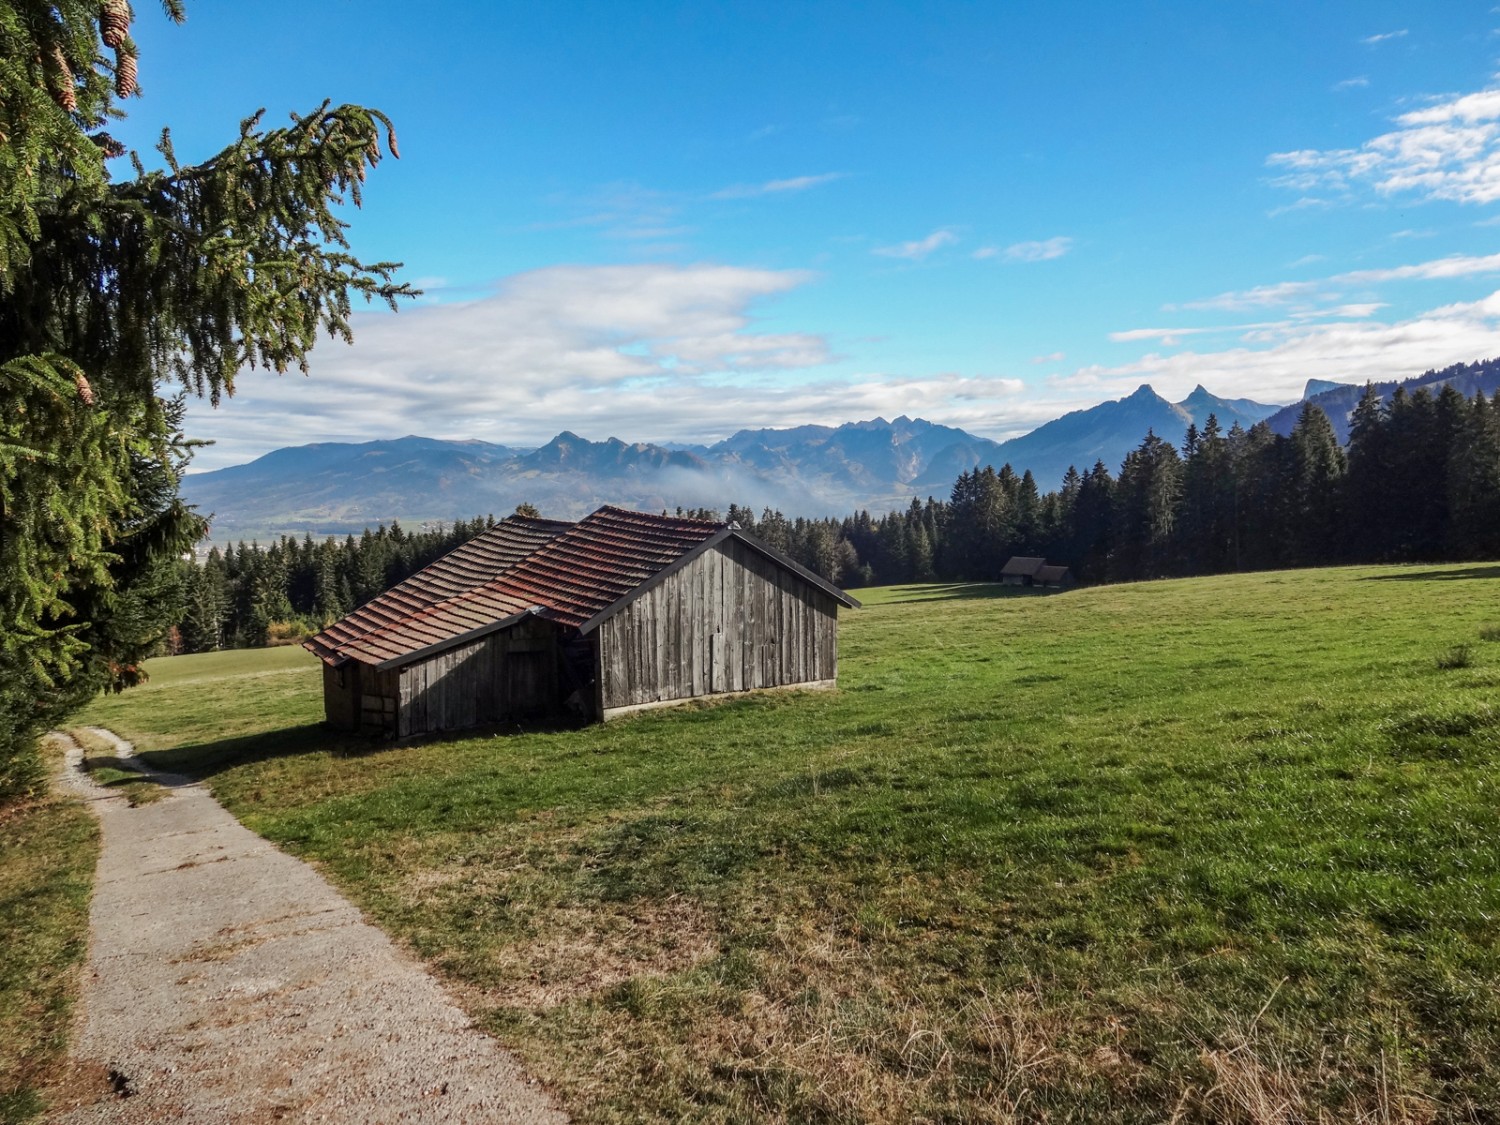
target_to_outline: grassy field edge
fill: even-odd
[[[99,847],[99,823],[81,800],[53,792],[0,809],[0,951],[0,1092],[0,1124],[11,1125],[35,1119],[44,1109],[44,1088],[56,1079],[69,1045],[73,1011],[80,985],[79,970],[88,950],[89,905]]]

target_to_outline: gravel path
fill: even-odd
[[[222,810],[204,786],[177,776],[147,773],[170,789],[166,799],[136,808],[88,780],[79,768],[83,753],[67,735],[62,738],[69,758],[64,781],[90,800],[102,823],[103,841],[91,911],[91,945],[72,1054],[74,1078],[55,1099],[54,1123],[259,1122],[263,1121],[560,1123],[566,1120],[505,1050],[473,1027],[422,967],[398,949],[309,866],[278,851]],[[121,759],[130,759],[129,745],[100,730],[118,745]]]

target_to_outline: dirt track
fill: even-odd
[[[73,1081],[60,1093],[49,1121],[60,1123],[328,1121],[349,1122],[563,1122],[567,1120],[497,1043],[471,1026],[432,978],[307,865],[280,852],[225,813],[203,786],[171,775],[152,775],[170,789],[166,799],[136,808],[88,780],[77,767],[83,753],[66,735],[69,764],[63,780],[91,801],[102,822],[103,842],[91,912],[90,951],[72,1051]],[[129,758],[129,745],[117,740],[122,758]]]

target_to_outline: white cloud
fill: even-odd
[[[1344,304],[1328,308],[1290,313],[1291,319],[1298,320],[1335,318],[1364,319],[1389,306],[1385,303],[1377,302],[1361,302]]]
[[[1290,305],[1298,302],[1313,303],[1338,299],[1340,286],[1370,285],[1409,280],[1442,280],[1500,273],[1500,254],[1478,256],[1458,255],[1395,267],[1350,271],[1315,281],[1289,281],[1219,294],[1213,297],[1164,306],[1164,311],[1195,310],[1243,311],[1251,309]]]
[[[1357,284],[1368,284],[1402,280],[1426,280],[1459,278],[1500,272],[1500,253],[1483,256],[1455,255],[1422,263],[1382,269],[1369,269],[1342,273],[1331,279],[1334,283]]]
[[[843,178],[846,173],[834,172],[769,181],[759,184],[742,184],[732,185],[713,193],[709,198],[716,199],[735,199],[802,192]]]
[[[1395,31],[1370,35],[1360,40],[1363,45],[1375,45],[1380,43],[1405,37],[1409,34],[1408,29],[1400,29]]]
[[[974,254],[975,258],[1001,255],[1008,262],[1032,263],[1052,260],[1065,256],[1071,249],[1074,241],[1071,237],[1057,236],[1044,240],[1015,243],[1001,250],[997,248],[987,248]]]
[[[1395,118],[1396,129],[1376,136],[1358,148],[1321,150],[1305,149],[1270,154],[1267,165],[1284,171],[1271,184],[1303,193],[1322,190],[1350,195],[1361,184],[1370,184],[1381,196],[1409,195],[1424,200],[1448,200],[1462,203],[1486,204],[1500,201],[1500,87],[1449,97],[1423,109],[1410,111]]]
[[[1100,399],[1128,394],[1144,381],[1174,401],[1201,383],[1220,395],[1253,397],[1261,401],[1289,401],[1297,398],[1309,377],[1351,382],[1405,378],[1426,370],[1493,354],[1500,327],[1500,290],[1480,300],[1439,307],[1403,321],[1342,320],[1312,324],[1279,323],[1248,334],[1245,346],[1214,352],[1182,352],[1167,356],[1151,353],[1119,366],[1092,366],[1047,381],[1054,389]]]
[[[1310,298],[1318,292],[1319,283],[1312,281],[1290,281],[1269,285],[1258,286],[1246,290],[1226,292],[1213,297],[1186,302],[1179,305],[1164,306],[1164,311],[1191,310],[1208,310],[1239,311],[1283,305],[1292,301]]]
[[[540,441],[577,420],[614,417],[617,404],[634,402],[642,423],[658,418],[676,396],[719,402],[710,385],[715,379],[750,378],[819,366],[830,360],[827,342],[817,334],[755,330],[749,307],[810,281],[808,273],[718,266],[558,266],[513,276],[479,301],[406,307],[399,313],[357,312],[354,346],[321,342],[311,357],[312,378],[242,372],[235,396],[217,411],[194,403],[189,430],[222,443],[198,458],[198,468],[230,463],[277,446],[322,440],[360,440],[411,432],[512,442]]]
[[[1362,76],[1356,76],[1335,83],[1331,88],[1335,91],[1342,91],[1350,89],[1368,87],[1370,83],[1368,77]]]
[[[924,238],[895,245],[875,248],[872,253],[881,256],[913,260],[922,260],[938,249],[957,242],[957,236],[949,229],[938,229]]]
[[[1274,218],[1284,214],[1331,206],[1330,201],[1317,197],[1305,196],[1292,203],[1274,208],[1267,213],[1269,217]]]
[[[1212,334],[1240,331],[1255,326],[1243,325],[1241,326],[1217,326],[1182,328],[1141,328],[1112,332],[1108,334],[1108,340],[1117,343],[1127,343],[1149,341],[1156,341],[1168,346],[1174,346],[1185,336]]]
[[[1030,362],[1035,365],[1049,364],[1063,361],[1066,357],[1065,353],[1061,351],[1057,351],[1049,354],[1033,357]]]

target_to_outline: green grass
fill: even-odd
[[[89,897],[98,847],[97,821],[78,800],[49,796],[0,809],[0,1123],[26,1122],[43,1110],[42,1089],[56,1074],[67,1049],[72,1004],[77,990],[77,969],[87,950]]]
[[[213,673],[157,661],[150,686],[97,703],[84,720],[115,729],[174,768],[195,768],[246,824],[321,866],[381,923],[437,968],[480,1022],[514,1047],[580,1121],[1494,1121],[1500,1100],[1500,649],[1472,645],[1466,666],[1439,667],[1441,654],[1476,637],[1500,588],[1500,567],[1337,569],[1166,582],[1018,597],[981,587],[903,587],[859,592],[867,608],[843,615],[840,692],[766,696],[648,713],[601,727],[380,746],[323,736],[317,669],[288,667],[285,653],[238,654]]]

